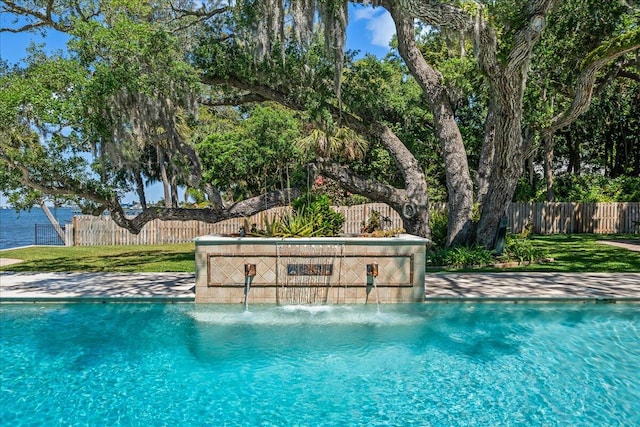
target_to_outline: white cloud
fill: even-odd
[[[377,14],[379,13],[381,9],[376,9],[372,7],[360,7],[355,10],[355,17],[354,15],[355,20],[367,19],[367,20],[372,18]]]
[[[389,13],[384,8],[363,7],[355,10],[354,18],[356,21],[363,20],[367,21],[365,27],[371,34],[371,44],[382,47],[388,48],[390,42],[395,33],[395,25]]]

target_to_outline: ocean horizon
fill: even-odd
[[[8,249],[32,245],[36,244],[36,234],[35,232],[36,224],[42,224],[49,225],[51,224],[44,212],[40,207],[32,207],[29,211],[17,211],[11,207],[3,206],[0,210],[0,249]],[[50,207],[51,212],[61,226],[71,223],[75,210],[71,207]]]

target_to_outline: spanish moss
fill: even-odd
[[[255,40],[251,45],[255,46],[256,60],[262,61],[271,57],[279,46],[279,52],[283,55],[287,44],[292,43],[303,51],[309,48],[315,31],[324,30],[324,40],[327,57],[335,64],[334,87],[338,99],[340,99],[341,76],[344,65],[344,53],[346,42],[346,29],[348,21],[348,1],[344,0],[257,0],[254,6],[258,12],[255,25]],[[316,15],[320,20],[315,26]]]

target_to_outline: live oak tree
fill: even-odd
[[[640,43],[640,31],[638,24],[640,9],[626,2],[604,2],[592,1],[565,1],[557,6],[555,13],[551,15],[545,37],[536,48],[537,61],[532,64],[532,79],[527,97],[532,108],[526,121],[532,130],[528,156],[532,159],[538,147],[542,147],[547,199],[553,202],[554,160],[555,135],[568,127],[590,108],[592,97],[601,95],[607,86],[621,79],[635,79],[637,66],[636,57]],[[575,149],[570,161],[572,169],[576,163]],[[621,111],[621,116],[629,116]]]
[[[221,191],[225,200],[236,202],[259,195],[270,189],[291,187],[293,183],[304,182],[305,158],[296,144],[301,138],[302,126],[300,120],[289,110],[275,104],[273,105],[256,105],[237,112],[226,128],[213,131],[197,144],[197,151],[204,170],[203,178]],[[229,116],[235,110],[225,110]]]
[[[423,167],[397,133],[390,118],[354,102],[348,95],[349,74],[343,50],[348,6],[347,0],[262,0],[222,5],[188,1],[171,3],[153,2],[143,7],[128,1],[66,3],[51,0],[38,10],[28,10],[23,2],[3,2],[5,9],[32,18],[28,25],[11,27],[14,31],[46,25],[71,33],[82,24],[110,28],[122,18],[118,11],[125,9],[129,20],[163,40],[170,40],[189,51],[198,43],[197,64],[205,71],[199,78],[211,91],[198,101],[210,104],[274,101],[295,110],[307,112],[312,123],[331,138],[345,126],[366,139],[381,144],[393,158],[403,181],[399,187],[358,175],[349,165],[325,159],[317,163],[318,170],[340,182],[347,189],[390,204],[403,216],[408,232],[429,236],[428,186]],[[524,109],[523,100],[536,47],[559,0],[449,1],[421,0],[353,0],[357,3],[386,8],[396,24],[398,50],[409,72],[420,87],[431,114],[425,127],[431,128],[440,142],[447,184],[449,219],[447,244],[475,242],[492,247],[498,224],[513,196],[527,150],[522,133]],[[219,193],[203,183],[190,145],[182,142],[179,119],[193,114],[190,86],[193,73],[189,72],[163,82],[163,74],[158,76],[158,86],[136,75],[126,77],[138,82],[124,92],[110,91],[110,98],[122,103],[133,119],[124,128],[135,143],[139,112],[147,120],[141,130],[156,153],[158,162],[177,179],[207,191],[213,207],[207,218],[221,218],[234,213],[222,203]],[[441,72],[420,49],[415,23],[426,25],[428,30],[458,41],[461,54],[473,54],[482,73],[488,98],[482,148],[476,172],[475,193],[468,157],[451,91]],[[590,95],[588,83],[615,50],[637,49],[637,26],[631,25],[621,39],[604,39],[593,51],[591,66],[585,63],[585,80],[577,80],[573,108],[558,118],[557,125],[581,112]],[[184,212],[169,207],[163,210],[149,209],[133,221],[114,214],[115,219],[134,232],[149,218],[184,217]],[[163,71],[182,73],[191,65],[180,60],[160,65]],[[178,152],[173,162],[160,162],[165,148]],[[113,197],[94,200],[98,206],[114,209]],[[474,201],[480,204],[480,220],[476,225],[471,220]],[[171,91],[161,94],[173,103],[164,105],[158,95],[169,82]],[[199,23],[207,22],[206,37],[199,38],[203,33]],[[128,106],[129,95],[142,94]],[[322,33],[323,43],[314,38]],[[633,3],[623,2],[633,11]],[[103,60],[100,50],[95,57]],[[95,61],[90,54],[88,65]],[[144,26],[153,20],[155,26]]]
[[[447,179],[449,214],[448,244],[475,241],[492,248],[499,222],[512,198],[522,171],[525,149],[522,132],[523,100],[536,45],[542,36],[549,16],[559,2],[555,0],[516,0],[496,2],[467,1],[378,0],[353,2],[385,7],[389,11],[396,25],[399,52],[415,79],[421,86],[432,111],[436,134],[441,142]],[[486,122],[484,143],[477,173],[477,199],[480,205],[480,219],[474,234],[471,218],[474,196],[465,148],[451,103],[451,97],[439,71],[426,61],[416,42],[415,20],[423,22],[436,31],[458,33],[461,41],[466,37],[473,42],[473,51],[489,87],[489,109]],[[593,79],[598,70],[621,54],[638,48],[637,24],[632,24],[625,33],[616,38],[607,39],[605,34],[600,34],[599,44],[587,58],[580,78],[576,81],[574,101],[568,111],[555,117],[547,132],[565,125],[582,112],[589,102]],[[346,9],[345,1],[318,2],[320,11],[339,9],[340,23]],[[281,23],[287,3],[269,1],[262,3],[278,10],[278,18]],[[330,33],[333,40],[332,48],[343,45],[333,27]],[[283,31],[278,31],[266,34],[281,43]],[[634,12],[631,2],[624,2],[632,17]],[[295,29],[297,20],[294,14],[292,23]],[[258,35],[264,39],[264,34],[258,30]],[[338,62],[337,71],[343,63]]]
[[[97,1],[69,2],[52,0],[39,5],[28,2],[3,1],[2,10],[20,18],[1,31],[20,31],[52,29],[69,34],[69,55],[47,58],[42,52],[35,52],[24,67],[5,70],[0,78],[1,102],[0,182],[16,207],[28,206],[45,195],[76,202],[87,212],[97,214],[107,209],[119,225],[135,233],[153,219],[195,219],[210,222],[246,215],[287,203],[300,192],[295,189],[279,189],[234,203],[225,203],[218,189],[203,179],[202,165],[193,142],[188,139],[198,124],[197,108],[200,85],[197,72],[186,60],[198,23],[207,18],[211,24],[228,9],[224,6],[211,9],[204,14],[192,13],[192,2],[155,2]],[[181,184],[206,195],[208,207],[203,209],[185,209],[177,206],[177,188]],[[165,189],[165,206],[147,206],[144,191],[144,179],[162,181]],[[137,189],[143,211],[134,217],[127,217],[121,204],[122,196],[131,189]]]

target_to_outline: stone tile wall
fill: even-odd
[[[259,239],[206,236],[196,239],[196,303],[243,303],[245,282],[250,279],[249,303],[275,303],[279,304],[308,303],[346,304],[357,303],[388,303],[422,301],[424,292],[425,251],[426,239],[406,235],[396,238]],[[367,276],[367,264],[378,264],[378,276],[374,278]],[[255,276],[251,279],[245,278],[245,264],[255,264]]]

